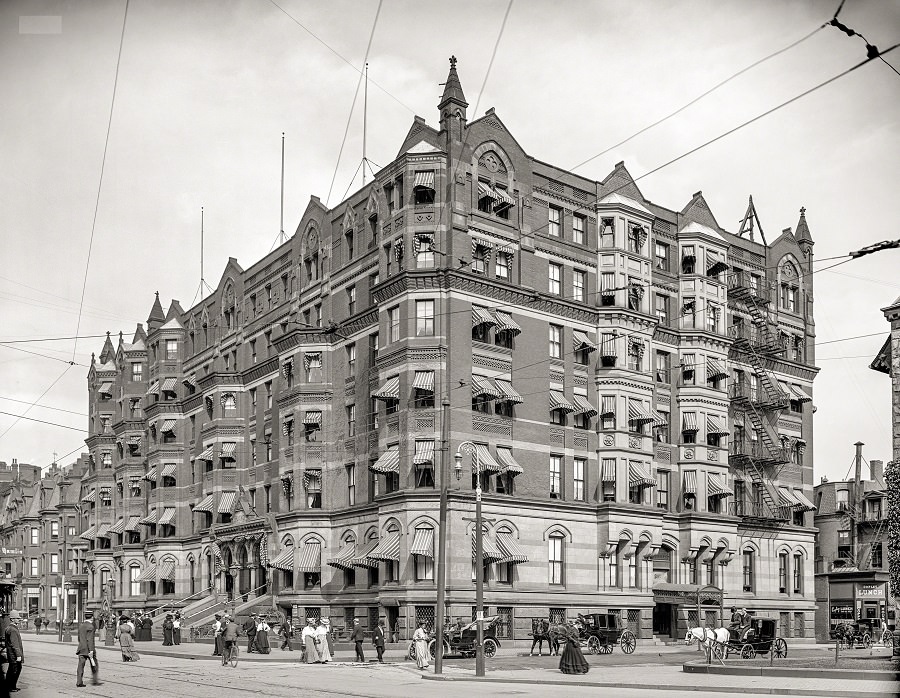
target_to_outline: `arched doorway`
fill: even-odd
[[[239,571],[238,586],[238,593],[242,596],[246,594],[250,591],[250,568],[248,562],[248,556],[246,546],[240,546],[238,553],[238,567]]]
[[[234,582],[231,549],[225,548],[222,553],[223,564],[224,570],[225,592],[229,600],[233,598],[234,592]]]

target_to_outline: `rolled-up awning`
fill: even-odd
[[[582,414],[589,418],[597,415],[598,411],[592,406],[587,397],[577,394],[573,394],[573,399],[576,407],[575,414]]]
[[[510,533],[498,532],[496,538],[497,546],[504,557],[497,561],[501,564],[509,563],[514,564],[524,563],[528,561],[527,555]]]
[[[175,568],[176,564],[174,560],[168,559],[161,562],[158,568],[157,577],[158,581],[174,581],[175,577]]]
[[[434,447],[435,445],[433,440],[415,441],[415,450],[413,458],[413,465],[433,465],[434,455]]]
[[[399,451],[397,446],[392,446],[379,457],[375,462],[370,465],[370,471],[382,474],[399,473]]]
[[[167,507],[163,509],[163,514],[159,517],[158,525],[172,525],[175,518],[176,510],[174,507]]]
[[[222,493],[217,510],[219,514],[232,514],[234,510],[236,502],[236,492],[232,491],[227,491]]]
[[[342,570],[349,571],[353,569],[352,561],[355,556],[356,546],[355,542],[351,541],[344,544],[336,556],[327,561],[328,565]]]
[[[483,376],[473,375],[472,378],[472,393],[473,397],[483,397],[492,399],[496,399],[500,397],[500,392],[492,383],[489,379]]]
[[[482,533],[482,557],[484,564],[496,562],[502,559],[504,555],[500,550],[497,545],[489,536],[486,531]],[[477,537],[473,529],[472,536],[472,556],[473,560],[477,559],[476,553],[477,541]]]
[[[157,581],[157,567],[154,565],[147,565],[144,569],[138,576],[134,581],[140,582],[144,582]]]
[[[512,453],[512,449],[507,447],[501,447],[497,446],[497,459],[502,468],[501,473],[509,473],[513,475],[517,475],[523,473],[524,471],[522,467],[515,459]]]
[[[418,187],[422,187],[430,189],[434,189],[434,171],[421,171],[415,173],[414,188]]]
[[[712,415],[707,415],[707,435],[728,435],[730,432],[725,425],[723,417]]]
[[[496,473],[501,471],[502,469],[498,462],[496,461],[486,445],[482,444],[475,444],[475,448],[478,467],[480,472],[492,472]]]
[[[491,313],[489,309],[478,306],[472,306],[472,318],[473,328],[482,325],[495,325],[497,323],[494,317]]]
[[[369,541],[368,541],[358,548],[355,555],[351,560],[352,567],[358,567],[377,568],[378,564],[378,561],[369,559],[369,553],[373,551],[379,544],[379,539],[374,539]]]
[[[638,425],[655,421],[653,415],[644,408],[642,404],[630,399],[628,404],[629,412],[629,423],[638,424]]]
[[[565,395],[561,391],[551,389],[549,392],[549,408],[551,411],[555,410],[559,410],[565,413],[571,413],[576,411],[577,407],[566,399]]]
[[[655,487],[657,483],[650,473],[650,469],[648,465],[637,461],[629,461],[629,487]]]
[[[203,499],[193,508],[193,512],[203,512],[212,513],[215,507],[214,502],[214,494],[209,494]]]
[[[399,378],[397,375],[386,380],[384,384],[377,391],[372,394],[372,397],[385,401],[399,400]]]
[[[399,561],[400,545],[400,532],[389,533],[382,537],[379,543],[368,555],[370,560],[380,561],[395,562]]]
[[[290,572],[294,572],[294,546],[290,545],[285,547],[277,557],[269,561],[269,567],[283,571]]]
[[[715,380],[727,377],[727,372],[722,365],[717,359],[707,358],[707,380]]]
[[[590,352],[597,350],[598,346],[594,341],[589,338],[587,334],[578,330],[573,330],[573,337],[576,350],[586,350]]]
[[[521,404],[525,401],[520,394],[514,389],[510,381],[503,379],[496,379],[495,384],[500,394],[499,400],[509,402],[515,404]]]
[[[496,331],[508,331],[515,335],[521,334],[522,330],[521,326],[515,321],[510,313],[494,309],[493,314],[496,320]]]
[[[416,528],[413,542],[410,548],[410,554],[423,556],[434,559],[434,529],[430,527]]]
[[[434,371],[416,371],[414,377],[413,388],[430,392],[434,392],[435,386],[435,375]]]
[[[321,573],[321,545],[317,542],[309,542],[299,548],[298,571],[302,573]]]
[[[699,429],[696,412],[685,412],[683,415],[683,425],[682,432],[697,432]]]
[[[707,476],[707,495],[710,497],[722,497],[733,496],[734,492],[724,483],[723,475],[710,473]]]
[[[616,463],[615,459],[603,459],[603,462],[601,472],[601,482],[606,483],[615,483],[616,479]]]

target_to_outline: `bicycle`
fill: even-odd
[[[236,640],[230,647],[226,646],[223,651],[222,665],[224,666],[230,663],[232,668],[236,668],[238,663],[239,655],[239,647]]]

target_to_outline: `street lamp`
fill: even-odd
[[[475,551],[476,593],[476,627],[477,631],[475,651],[476,665],[476,676],[481,677],[485,675],[485,669],[483,649],[484,630],[483,623],[484,614],[483,610],[483,550],[481,473],[476,446],[470,441],[465,441],[460,444],[454,457],[455,461],[454,468],[458,482],[461,478],[463,453],[471,455],[472,473],[476,482],[476,500],[475,533],[476,547]],[[443,651],[442,647],[437,651]]]

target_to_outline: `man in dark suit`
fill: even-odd
[[[93,621],[93,613],[85,610],[84,619],[79,625],[77,633],[78,639],[78,646],[76,652],[79,659],[77,673],[77,687],[85,687],[83,680],[84,664],[90,662],[93,686],[103,684],[99,679],[99,664],[96,657],[95,640],[95,627]]]
[[[257,651],[256,642],[256,632],[257,624],[255,615],[251,615],[244,623],[242,627],[248,638],[248,644],[247,648],[249,654]]]
[[[356,655],[356,660],[360,662],[365,662],[365,658],[363,652],[362,645],[364,638],[364,632],[360,624],[358,619],[354,619],[353,623],[353,627],[350,638],[354,642],[354,646]]]
[[[4,612],[3,616],[8,616],[7,621],[7,627],[4,634],[7,656],[9,665],[7,670],[5,682],[9,692],[16,692],[20,690],[17,686],[17,681],[22,669],[24,654],[21,636],[17,627],[11,620],[17,620],[19,616],[18,611],[12,611],[11,614]]]
[[[382,618],[373,632],[373,643],[376,650],[379,663],[383,663],[383,655],[385,647],[385,623]]]

